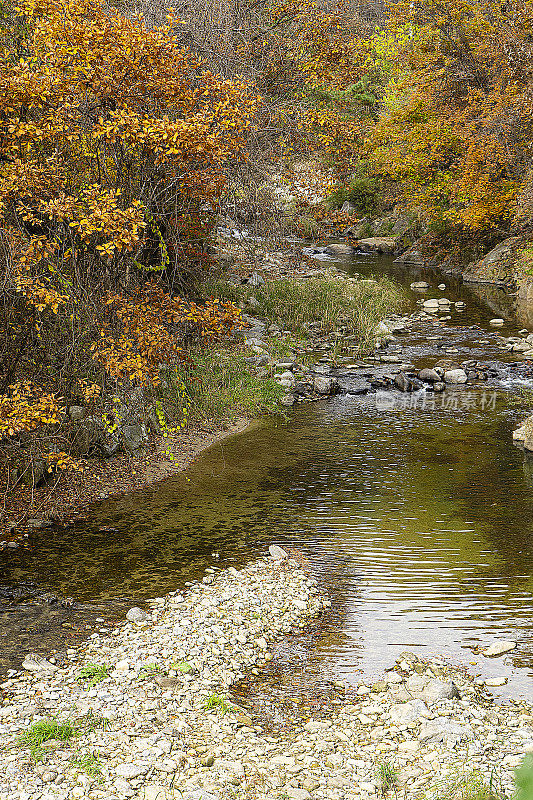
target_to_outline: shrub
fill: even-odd
[[[333,208],[340,208],[345,201],[349,201],[359,213],[372,215],[376,212],[379,198],[377,182],[370,178],[361,177],[354,180],[346,187],[341,187],[329,195],[326,202]]]
[[[3,133],[0,143],[0,321],[3,335],[0,344],[0,451],[5,459],[21,448],[22,468],[9,471],[8,489],[22,474],[36,475],[35,462],[44,462],[44,474],[78,466],[69,454],[68,403],[87,405],[100,416],[110,412],[113,395],[137,386],[150,389],[159,382],[158,363],[179,360],[183,344],[196,337],[211,341],[238,321],[238,310],[188,303],[174,295],[184,293],[189,274],[204,264],[203,243],[215,220],[215,208],[224,191],[227,172],[244,158],[247,134],[261,99],[243,81],[218,78],[193,54],[181,46],[172,15],[152,29],[140,17],[130,18],[99,0],[23,0],[10,11],[2,9],[10,24],[0,25],[0,97]]]

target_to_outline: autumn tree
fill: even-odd
[[[516,199],[524,184],[530,162],[533,23],[533,8],[529,2],[495,2],[491,0],[454,0],[445,3],[438,0],[419,2],[398,2],[391,5],[386,35],[396,51],[397,67],[383,97],[379,122],[367,140],[376,173],[396,183],[404,202],[417,209],[429,220],[471,231],[484,231],[507,226],[514,212]]]
[[[9,24],[0,27],[0,255],[3,271],[0,358],[0,405],[6,421],[0,430],[3,446],[41,426],[48,432],[64,418],[64,409],[69,400],[105,402],[107,384],[122,374],[124,390],[150,375],[155,386],[165,343],[183,338],[180,328],[198,335],[232,329],[239,311],[216,307],[184,306],[175,293],[184,289],[191,266],[202,262],[205,235],[211,228],[230,168],[245,157],[247,136],[261,100],[243,81],[219,78],[179,42],[180,22],[170,13],[162,26],[150,30],[141,17],[132,18],[95,0],[22,0],[9,14]],[[158,307],[150,309],[155,289],[142,289],[150,275],[164,276]],[[174,311],[159,316],[151,337],[146,333],[163,307]],[[156,329],[160,335],[159,350],[153,346]],[[178,355],[177,343],[165,351]]]

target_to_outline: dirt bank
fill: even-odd
[[[203,450],[231,435],[241,432],[249,425],[249,420],[241,417],[230,423],[206,423],[166,438],[153,436],[147,447],[132,454],[123,453],[109,460],[88,459],[82,460],[83,472],[65,474],[36,489],[21,487],[12,492],[9,498],[9,507],[4,497],[4,511],[9,510],[0,529],[0,541],[5,545],[20,538],[32,528],[44,527],[54,523],[66,523],[83,516],[91,503],[113,496],[117,496],[146,487],[186,469]],[[31,505],[32,509],[30,521],[26,520],[27,510]]]

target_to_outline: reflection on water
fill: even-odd
[[[344,619],[316,645],[313,658],[334,675],[352,678],[360,671],[378,675],[407,644],[426,653],[442,652],[465,661],[470,655],[464,648],[500,637],[517,638],[520,647],[511,655],[518,668],[511,687],[527,693],[533,649],[531,592],[532,578],[533,497],[529,469],[524,473],[522,453],[508,445],[513,424],[502,400],[491,413],[408,410],[396,412],[377,411],[371,400],[343,397],[297,412],[289,423],[261,425],[210,450],[185,475],[166,481],[156,490],[101,504],[91,526],[47,538],[43,533],[29,555],[13,555],[1,578],[12,582],[30,575],[50,591],[62,592],[83,601],[121,597],[138,600],[166,592],[201,574],[208,563],[240,563],[261,551],[273,540],[303,549],[331,591]],[[498,674],[504,664],[482,661],[487,674]],[[115,526],[117,533],[97,531],[103,524]]]
[[[505,692],[533,697],[532,575],[533,512],[532,465],[511,443],[511,431],[523,413],[510,407],[503,392],[494,408],[379,411],[371,398],[341,397],[297,410],[289,422],[267,422],[211,448],[185,473],[143,492],[99,504],[90,523],[63,532],[37,531],[31,551],[7,553],[0,565],[0,584],[5,587],[30,581],[46,591],[72,597],[87,607],[70,612],[83,617],[89,607],[117,609],[169,591],[202,574],[207,565],[241,564],[260,553],[273,541],[302,549],[334,598],[332,617],[314,639],[309,668],[349,680],[378,675],[407,647],[425,655],[440,653],[466,663],[475,661],[484,676],[506,674],[511,678]],[[5,636],[4,661],[14,663],[31,641],[26,618],[12,609],[0,617],[0,632]],[[472,655],[472,646],[489,644],[495,637],[516,639],[519,648],[504,659],[488,660]],[[472,302],[471,313],[487,319],[487,309]],[[13,625],[14,618],[21,620],[18,633]]]

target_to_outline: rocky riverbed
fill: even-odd
[[[291,798],[295,800],[367,800],[390,790],[411,799],[459,772],[475,770],[510,795],[515,767],[533,746],[533,713],[527,702],[494,703],[483,684],[438,658],[424,662],[408,652],[381,679],[346,690],[341,703],[326,716],[302,715],[289,730],[281,732],[252,717],[232,700],[231,686],[250,672],[256,676],[272,657],[272,644],[283,635],[302,628],[331,603],[299,562],[274,545],[270,557],[250,563],[242,569],[208,570],[201,581],[151,602],[147,611],[131,608],[127,621],[114,629],[95,632],[86,644],[48,661],[27,656],[25,671],[14,673],[1,684],[0,739],[4,768],[0,780],[0,800],[66,800],[70,798],[165,800],[219,800],[223,798]],[[45,720],[73,727],[60,728],[40,742],[22,741]]]

